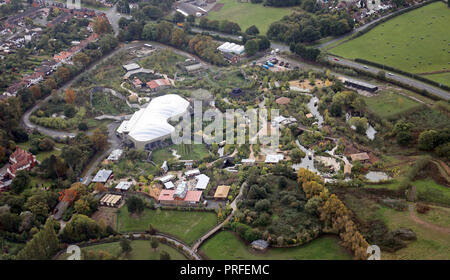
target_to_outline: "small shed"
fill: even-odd
[[[365,152],[361,153],[352,154],[350,155],[351,159],[353,162],[356,161],[366,162],[367,161],[370,159],[369,155]]]
[[[111,176],[112,172],[112,170],[100,169],[102,170],[99,170],[93,179],[92,182],[97,182],[106,183]]]

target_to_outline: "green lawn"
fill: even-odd
[[[416,187],[417,194],[417,198],[421,201],[436,203],[444,204],[450,206],[450,188],[439,184],[433,180],[428,178],[426,179],[414,181],[412,184]]]
[[[333,236],[324,236],[312,241],[305,245],[291,248],[271,248],[263,253],[253,251],[233,233],[229,231],[222,231],[217,234],[206,242],[200,249],[210,258],[214,260],[301,260],[335,260],[352,259],[351,255],[338,244],[338,238]]]
[[[132,251],[127,255],[123,255],[121,251],[120,243],[116,242],[94,245],[87,247],[82,248],[83,251],[99,251],[101,250],[109,253],[114,256],[119,256],[125,259],[130,260],[160,260],[160,253],[163,251],[167,252],[171,256],[171,260],[186,260],[185,256],[179,252],[175,249],[167,245],[160,243],[156,250],[152,249],[150,245],[150,241],[146,240],[135,240],[131,242]],[[60,260],[64,260],[68,257],[66,254],[62,254],[59,258]]]
[[[428,79],[432,80],[445,85],[450,86],[450,72],[445,72],[447,73],[443,73],[428,75],[424,75],[422,76]]]
[[[363,97],[367,105],[367,108],[375,114],[382,118],[390,118],[395,117],[399,115],[417,107],[421,106],[418,102],[389,90],[384,90],[379,92],[376,96],[368,97]]]
[[[152,161],[158,165],[162,164],[166,160],[174,158],[172,154],[172,149],[176,150],[178,155],[181,155],[180,160],[199,160],[207,156],[209,152],[206,147],[202,144],[191,144],[189,148],[185,149],[182,145],[172,145],[165,148],[153,151],[152,156]]]
[[[383,220],[387,223],[389,230],[395,230],[399,228],[408,228],[413,230],[417,236],[417,241],[412,241],[407,243],[407,247],[399,250],[393,253],[385,252],[381,252],[381,259],[393,259],[416,260],[431,260],[435,259],[448,260],[450,259],[450,237],[445,233],[436,231],[423,225],[419,224],[412,220],[407,211],[396,211],[392,209],[386,209],[383,214],[384,218]],[[421,218],[423,216],[416,214]]]
[[[238,23],[242,31],[244,31],[249,27],[253,25],[257,26],[261,34],[266,34],[270,24],[281,19],[284,16],[292,13],[292,8],[285,8],[265,7],[261,4],[244,3],[240,3],[236,0],[218,0],[217,4],[224,4],[220,11],[210,11],[208,14],[208,19],[213,20],[227,20]]]
[[[55,148],[51,151],[47,151],[39,152],[39,153],[35,155],[37,160],[41,162],[48,157],[49,157],[52,155],[59,155],[61,154],[61,150],[64,146],[64,144],[59,143],[55,143]],[[16,145],[23,149],[29,151],[30,147],[30,141],[28,141],[23,143],[19,143]]]
[[[436,71],[450,68],[448,64],[450,60],[450,48],[448,44],[450,36],[450,29],[448,24],[450,21],[450,11],[446,3],[440,2],[436,2],[401,15],[379,25],[367,33],[361,36],[340,45],[330,50],[331,53],[344,57],[353,59],[360,58],[391,66],[403,70],[414,73],[420,73]]]
[[[191,244],[196,240],[215,226],[217,222],[217,218],[215,213],[208,212],[184,211],[170,211],[166,210],[158,211],[146,209],[144,211],[139,217],[131,217],[128,212],[127,207],[122,207],[119,212],[118,217],[118,232],[144,231],[148,229],[150,224],[156,229],[164,233],[170,234],[182,240],[187,244]]]

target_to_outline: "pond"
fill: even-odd
[[[370,171],[365,176],[366,180],[367,178],[369,182],[378,182],[387,180],[391,179],[389,175],[384,172],[380,172]]]

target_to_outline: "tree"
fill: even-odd
[[[156,250],[158,248],[159,244],[159,242],[157,238],[156,237],[152,237],[150,241],[150,246],[151,244],[152,249]]]
[[[132,196],[127,199],[127,204],[128,212],[131,213],[141,213],[144,209],[144,203],[142,199],[136,196]]]
[[[131,252],[132,251],[131,242],[126,238],[122,237],[120,241],[120,245],[122,250],[122,253],[127,254]]]
[[[79,52],[74,55],[72,60],[73,60],[74,63],[83,67],[83,68],[87,66],[90,62],[90,57],[84,53],[83,52]]]
[[[29,185],[31,181],[31,179],[27,171],[23,170],[21,170],[16,172],[16,175],[12,182],[10,186],[10,188],[14,193],[19,194],[24,190],[29,187]]]
[[[97,182],[94,187],[94,190],[100,193],[102,193],[106,191],[106,188],[103,183],[99,182]]]
[[[170,253],[168,253],[165,251],[161,251],[160,256],[160,260],[171,260],[171,258],[169,254]]]
[[[259,45],[257,40],[253,39],[252,40],[248,40],[245,44],[245,51],[249,57],[253,55],[259,50]]]
[[[106,140],[108,139],[104,132],[99,128],[96,128],[94,132],[90,138],[95,150],[98,151],[99,151],[103,150],[106,146],[108,141]]]
[[[30,196],[27,200],[25,207],[31,211],[36,217],[44,218],[42,221],[46,218],[47,218],[49,209],[46,198],[45,197],[42,193],[37,193],[37,194]]]
[[[66,103],[71,104],[75,102],[76,95],[75,91],[71,88],[67,88],[69,89],[66,89],[65,94],[65,99]]]
[[[195,21],[195,16],[193,15],[188,15],[186,19],[187,22],[194,23]]]
[[[60,83],[67,81],[70,77],[70,72],[66,67],[62,66],[63,67],[59,67],[56,71],[56,74],[57,82]]]
[[[75,211],[79,214],[88,215],[91,213],[90,205],[89,204],[86,200],[82,199],[80,199],[75,202],[74,207]]]
[[[436,139],[438,134],[438,132],[434,130],[425,130],[427,131],[423,131],[419,136],[418,141],[418,145],[419,149],[428,151],[432,150],[435,146]]]
[[[109,33],[112,31],[112,28],[110,24],[105,17],[96,17],[94,20],[94,24],[93,28],[94,32],[100,35],[104,34]]]
[[[185,20],[185,16],[179,12],[178,11],[174,14],[174,18],[173,19],[175,23],[183,23]]]
[[[292,162],[297,163],[301,162],[302,159],[306,156],[305,152],[304,152],[298,148],[294,148],[291,153]]]
[[[357,117],[352,117],[350,120],[350,124],[354,126],[355,126],[357,132],[361,134],[365,134],[366,131],[368,126],[368,122],[366,118],[362,117],[363,118]]]
[[[251,25],[253,26],[248,27],[245,31],[246,34],[251,35],[255,35],[259,34],[259,30],[255,25]]]
[[[16,259],[21,260],[48,260],[52,258],[58,250],[59,246],[59,241],[55,232],[54,227],[54,223],[57,223],[52,218],[48,218],[42,230],[35,234],[33,237],[17,255]]]
[[[29,88],[29,89],[32,94],[32,95],[34,99],[38,99],[42,96],[41,89],[39,86],[40,85],[34,85]]]

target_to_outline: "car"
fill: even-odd
[[[287,61],[284,66],[284,67],[289,68],[290,65]]]
[[[295,70],[299,70],[300,69],[299,66],[295,66],[294,68]]]
[[[119,13],[117,13],[117,16],[121,16],[121,14]]]
[[[395,75],[389,72],[387,73],[389,76],[393,76]]]
[[[282,60],[279,65],[282,66],[284,65],[284,62]]]
[[[334,59],[335,61],[339,61],[339,59],[335,58]]]

